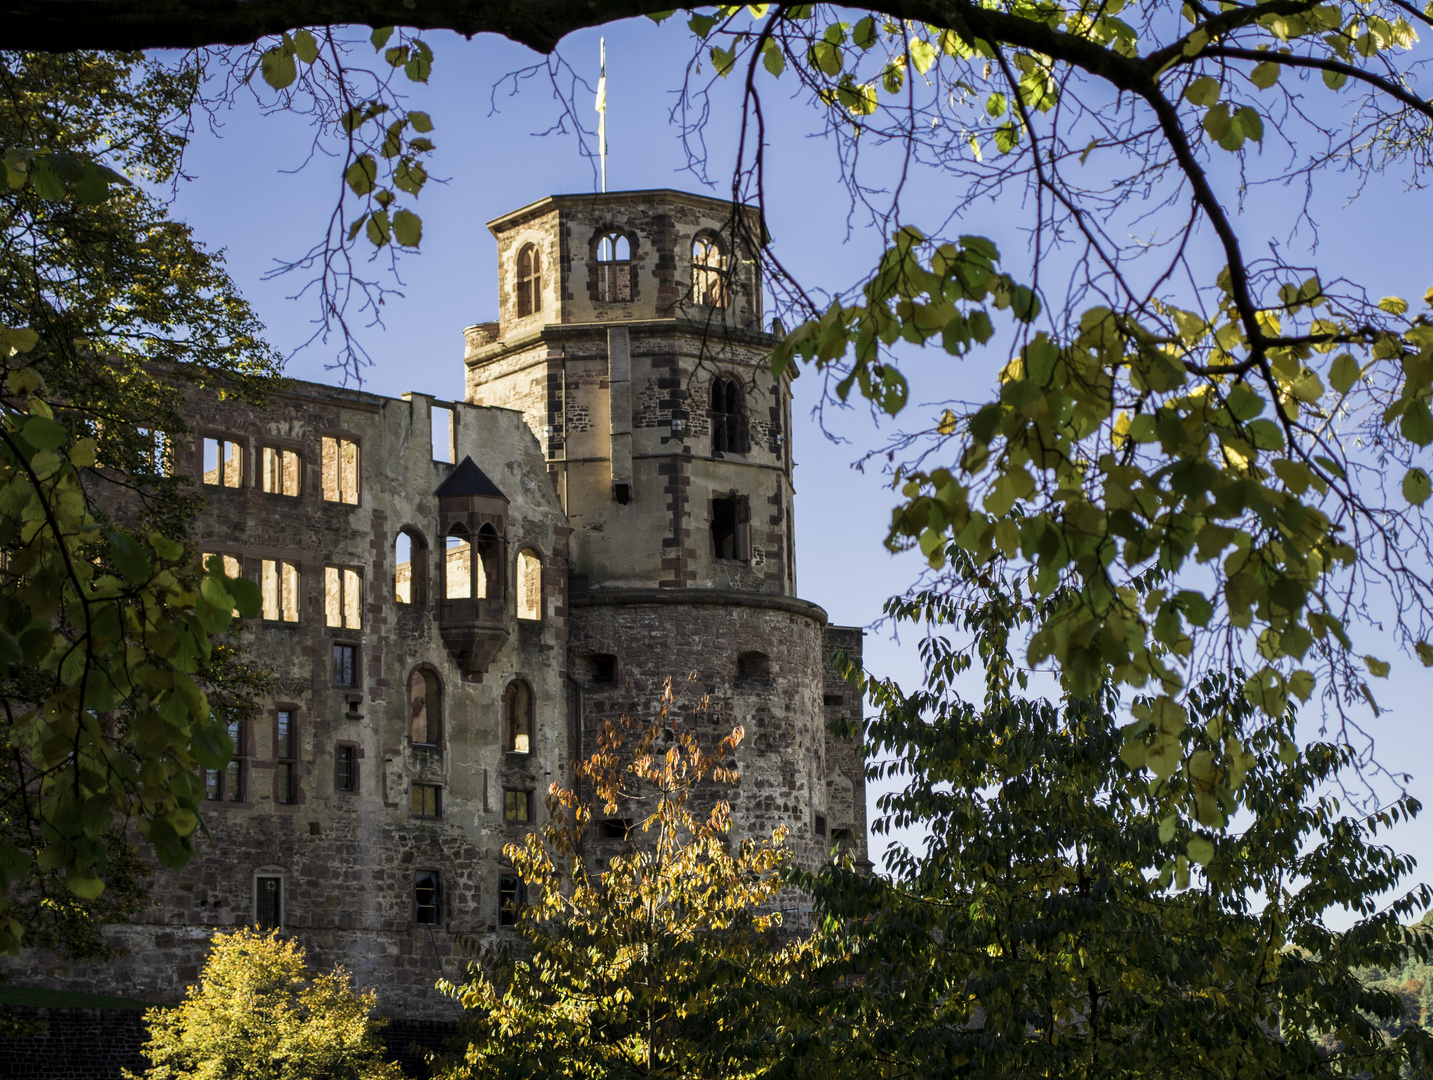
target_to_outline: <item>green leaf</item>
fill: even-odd
[[[1202,125],[1207,134],[1216,141],[1223,139],[1231,130],[1232,122],[1230,112],[1227,104],[1222,102],[1211,107],[1205,116]]]
[[[715,72],[718,76],[725,78],[733,70],[735,62],[735,49],[729,50],[713,45],[709,51],[709,56]]]
[[[366,235],[375,247],[381,248],[388,243],[390,236],[390,224],[387,211],[381,211],[370,215],[365,228]]]
[[[428,112],[416,111],[410,111],[407,115],[407,119],[416,132],[427,133],[433,131],[433,124]]]
[[[51,168],[46,157],[36,157],[30,164],[29,175],[32,188],[39,197],[52,201],[61,201],[67,196],[63,183]]]
[[[68,437],[66,430],[58,423],[44,416],[32,415],[24,423],[20,430],[27,443],[40,450],[55,450],[64,445]]]
[[[426,83],[431,73],[432,50],[423,42],[415,40],[412,45],[412,56],[404,66],[405,74],[410,81],[420,83]]]
[[[92,162],[86,169],[84,175],[75,184],[75,193],[79,202],[86,205],[98,205],[104,203],[108,198],[110,193],[107,179]]]
[[[394,215],[392,224],[394,240],[402,247],[419,248],[422,234],[422,226],[420,217],[407,209],[401,209]]]
[[[1007,110],[1007,97],[1003,93],[995,92],[989,95],[986,101],[985,108],[986,114],[994,119],[1004,115]]]
[[[939,57],[936,48],[925,39],[912,39],[909,45],[909,52],[912,65],[918,73],[923,75],[929,71]]]
[[[389,27],[374,28],[370,38],[372,44],[376,51],[381,51],[391,37],[394,31],[394,27],[388,26]]]
[[[1219,81],[1209,76],[1202,76],[1192,81],[1185,91],[1183,96],[1193,104],[1207,107],[1214,106],[1219,100],[1221,87]]]
[[[298,75],[293,55],[281,47],[274,47],[263,53],[260,64],[261,72],[265,81],[276,90],[282,90],[292,85]]]
[[[1208,838],[1201,835],[1191,836],[1187,846],[1187,853],[1190,860],[1202,866],[1206,866],[1213,861],[1215,851],[1213,843]]]
[[[1433,415],[1430,415],[1429,406],[1426,400],[1417,399],[1409,403],[1402,416],[1400,424],[1401,433],[1408,441],[1418,446],[1425,446],[1433,441]]]
[[[1383,298],[1379,301],[1378,306],[1381,310],[1396,316],[1404,315],[1407,311],[1409,306],[1406,300],[1399,297],[1392,296],[1388,296]]]
[[[1348,76],[1343,72],[1339,71],[1323,70],[1322,75],[1323,81],[1327,87],[1334,90],[1338,90],[1346,83]]]
[[[875,45],[878,39],[878,31],[876,21],[873,16],[867,15],[858,21],[854,26],[851,33],[852,43],[863,50],[868,50]]]
[[[1020,143],[1020,130],[1013,121],[1007,121],[997,127],[994,134],[996,146],[1000,153],[1007,153]]]
[[[312,33],[306,29],[299,29],[293,36],[294,51],[299,60],[307,64],[311,65],[317,60],[319,52],[317,42]]]
[[[1422,506],[1433,492],[1433,484],[1427,471],[1420,467],[1413,467],[1408,470],[1402,482],[1402,492],[1405,499],[1411,504],[1417,506]]]
[[[1390,672],[1390,664],[1370,655],[1365,655],[1363,658],[1370,674],[1377,678],[1386,678]]]
[[[1232,120],[1231,130],[1236,130],[1245,138],[1261,143],[1263,131],[1263,122],[1261,117],[1255,109],[1248,105],[1239,107]]]
[[[1336,358],[1330,368],[1329,377],[1330,384],[1334,391],[1342,395],[1347,393],[1361,377],[1361,368],[1353,356],[1347,353],[1342,353]]]
[[[768,41],[768,46],[763,53],[763,64],[767,71],[775,77],[779,77],[785,69],[785,54],[783,49],[773,41]]]
[[[371,154],[363,154],[352,163],[345,173],[345,179],[350,188],[358,195],[366,195],[373,190],[377,174],[377,162]]]
[[[1274,85],[1278,81],[1283,65],[1270,61],[1264,61],[1257,65],[1250,74],[1250,81],[1261,90],[1266,89]]]

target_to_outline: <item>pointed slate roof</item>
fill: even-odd
[[[476,495],[496,497],[508,501],[501,491],[479,468],[472,460],[470,456],[465,456],[434,493],[437,497],[452,496],[469,496]]]

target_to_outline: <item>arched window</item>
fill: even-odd
[[[426,668],[415,668],[408,678],[409,732],[412,743],[423,745],[441,745],[441,689],[437,674]]]
[[[737,685],[758,686],[768,684],[770,676],[769,656],[763,653],[755,651],[739,653],[737,660]]]
[[[413,527],[404,527],[399,533],[395,542],[394,597],[397,603],[408,604],[424,604],[427,599],[427,553],[426,544],[421,534]]]
[[[602,301],[630,301],[632,297],[631,258],[629,240],[621,234],[614,232],[604,236],[599,240],[597,248],[597,300]]]
[[[521,249],[518,255],[516,287],[517,299],[517,313],[520,318],[528,316],[541,311],[542,294],[540,254],[535,245],[529,244]]]
[[[710,406],[712,426],[712,450],[714,454],[729,453],[744,453],[746,449],[746,427],[744,415],[744,393],[738,381],[732,378],[718,377],[711,383]]]
[[[535,621],[542,621],[542,564],[538,555],[530,549],[524,549],[518,555],[516,576],[517,608],[517,619]]]
[[[726,308],[728,304],[726,258],[720,240],[713,234],[701,234],[694,242],[692,251],[693,273],[692,298],[694,303],[717,308]]]
[[[504,727],[505,749],[508,753],[527,754],[531,752],[533,731],[533,697],[531,689],[525,681],[518,679],[510,683],[506,689],[504,701]]]
[[[477,537],[477,556],[475,569],[476,581],[476,596],[481,599],[490,598],[498,599],[502,598],[501,546],[497,532],[490,523],[484,523],[479,530]]]
[[[466,532],[458,525],[445,539],[446,546],[444,571],[445,587],[444,597],[449,600],[468,599],[473,596],[472,565],[472,545]]]

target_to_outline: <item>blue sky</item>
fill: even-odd
[[[501,39],[430,35],[436,56],[430,85],[412,90],[411,104],[432,114],[436,146],[428,171],[448,183],[427,185],[418,201],[425,227],[422,254],[401,260],[404,297],[384,306],[385,328],[366,331],[363,340],[375,363],[364,372],[364,389],[393,396],[412,389],[451,398],[463,394],[462,327],[495,317],[496,250],[483,222],[550,193],[593,190],[593,170],[569,135],[533,135],[550,127],[558,112],[544,74],[522,81],[515,97],[492,89],[507,73],[541,60],[535,54]],[[275,259],[299,255],[320,235],[338,190],[338,169],[330,159],[318,157],[303,168],[313,134],[302,116],[262,115],[251,103],[218,115],[218,134],[200,130],[185,161],[196,182],[182,187],[174,209],[208,244],[226,249],[231,272],[269,327],[271,342],[287,355],[311,335],[312,302],[286,299],[304,283],[300,276],[261,281]],[[796,517],[799,593],[823,606],[838,624],[872,624],[885,597],[908,586],[921,570],[919,559],[889,555],[881,545],[893,500],[877,470],[858,472],[852,463],[893,429],[878,429],[865,409],[826,410],[827,437],[809,411],[817,402],[817,380],[809,375],[796,381]],[[684,170],[685,154],[667,114],[690,52],[690,38],[676,19],[659,28],[644,19],[607,28],[609,189],[674,187],[725,195],[734,142],[737,84],[718,86],[707,142],[712,190]],[[817,120],[796,98],[791,78],[768,87],[768,222],[777,254],[803,281],[827,288],[847,287],[872,263],[881,239],[858,220],[848,236],[846,195],[838,182],[832,145],[810,134]],[[1330,176],[1313,204],[1321,228],[1316,259],[1364,282],[1375,297],[1394,292],[1416,302],[1433,278],[1427,259],[1430,211],[1427,193],[1407,190],[1401,177]],[[1413,793],[1429,793],[1430,749],[1425,707],[1433,682],[1415,663],[1399,657],[1390,682],[1377,688],[1390,713],[1372,723],[1383,762],[1414,774]],[[971,380],[988,382],[1002,361],[997,354],[957,361],[938,353],[910,358],[913,411],[922,419],[939,412],[933,403]],[[961,231],[994,237],[1017,278],[1030,272],[1021,234],[1022,205],[1009,200],[966,207]],[[876,628],[867,637],[867,667],[915,683],[920,672],[913,653]],[[1242,222],[1292,222],[1298,192],[1273,186],[1251,191]],[[950,193],[926,179],[908,202],[913,224],[937,225],[953,210]],[[333,382],[332,349],[319,344],[295,353],[286,369],[293,377]],[[566,39],[561,54],[595,85],[599,33],[591,30]],[[1393,843],[1433,866],[1433,839],[1417,825],[1396,831]],[[1269,236],[1307,248],[1312,233],[1268,232]],[[581,118],[596,127],[590,96],[579,90]],[[1220,193],[1232,199],[1236,178],[1225,172]],[[1363,198],[1349,202],[1357,183],[1371,183]],[[1275,131],[1263,152],[1281,154]]]

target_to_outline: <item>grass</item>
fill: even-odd
[[[0,1005],[52,1008],[116,1009],[138,1011],[153,1007],[154,1003],[131,998],[115,997],[83,992],[21,987],[0,983]]]

